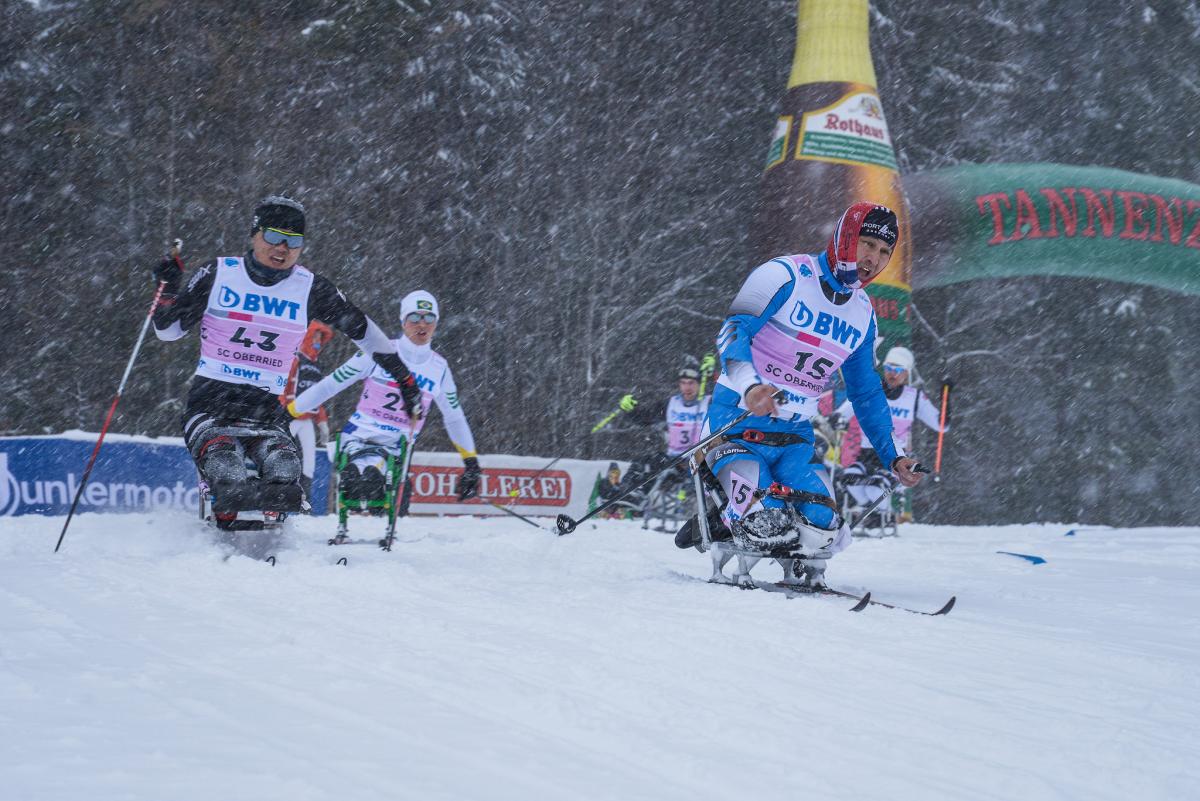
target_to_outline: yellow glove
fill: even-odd
[[[700,372],[708,375],[712,375],[716,366],[716,358],[714,354],[710,352],[703,357],[700,362]]]
[[[299,412],[296,408],[294,399],[287,404],[286,409],[289,414],[294,418],[300,418],[303,413]]]
[[[622,412],[630,412],[634,410],[638,402],[632,394],[627,394],[621,398],[619,402],[619,407]]]

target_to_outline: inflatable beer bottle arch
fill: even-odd
[[[797,41],[791,75],[772,137],[764,178],[760,211],[753,237],[757,264],[783,254],[817,252],[824,248],[841,213],[853,202],[868,199],[896,210],[903,234],[887,270],[867,287],[876,310],[880,334],[886,340],[879,353],[892,344],[909,342],[910,330],[905,313],[911,291],[911,235],[893,147],[878,94],[869,43],[868,0],[799,0]]]

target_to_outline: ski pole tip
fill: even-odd
[[[556,525],[560,536],[571,533],[577,526],[577,522],[565,514],[559,514],[556,518]]]

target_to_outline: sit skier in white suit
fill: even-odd
[[[481,474],[471,430],[458,398],[456,385],[446,360],[430,346],[439,318],[439,306],[434,296],[422,289],[405,295],[401,303],[403,335],[393,340],[395,351],[414,376],[421,391],[422,415],[414,425],[398,401],[397,390],[389,375],[378,369],[369,356],[360,352],[295,399],[289,410],[296,414],[312,410],[352,384],[365,382],[357,407],[341,432],[340,448],[350,459],[340,478],[343,494],[353,499],[376,500],[383,498],[386,459],[381,450],[398,455],[421,430],[432,402],[438,404],[448,434],[464,460],[464,471],[458,482],[457,492],[460,502],[476,495]]]
[[[941,431],[939,407],[921,390],[909,383],[915,367],[915,357],[908,348],[897,346],[889,350],[883,362],[883,389],[890,408],[894,440],[906,450],[911,447],[913,428],[917,419],[935,431]],[[850,402],[846,401],[836,410],[837,417],[849,422],[840,455],[840,461],[847,490],[861,506],[872,503],[888,482],[870,483],[866,481],[868,477],[888,472],[868,438],[862,431]],[[911,522],[911,500],[903,487],[896,493],[902,497],[903,510],[900,515],[900,522]],[[947,405],[946,428],[949,429],[949,409]]]

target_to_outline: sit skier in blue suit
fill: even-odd
[[[817,412],[818,398],[840,368],[844,376],[848,397],[861,424],[883,461],[906,487],[920,482],[915,461],[893,439],[889,407],[872,360],[877,328],[874,312],[864,287],[887,267],[899,236],[896,214],[886,207],[860,201],[845,210],[825,252],[777,257],[759,266],[747,278],[735,298],[717,340],[722,369],[710,407],[709,428],[716,431],[748,409],[753,415],[732,428],[705,459],[728,499],[719,519],[738,547],[787,559],[793,581],[823,587],[826,560],[851,542],[848,528],[839,522],[824,466],[814,457],[811,417]],[[688,524],[676,539],[681,548],[695,544],[695,524]],[[767,492],[776,483],[793,493]]]

